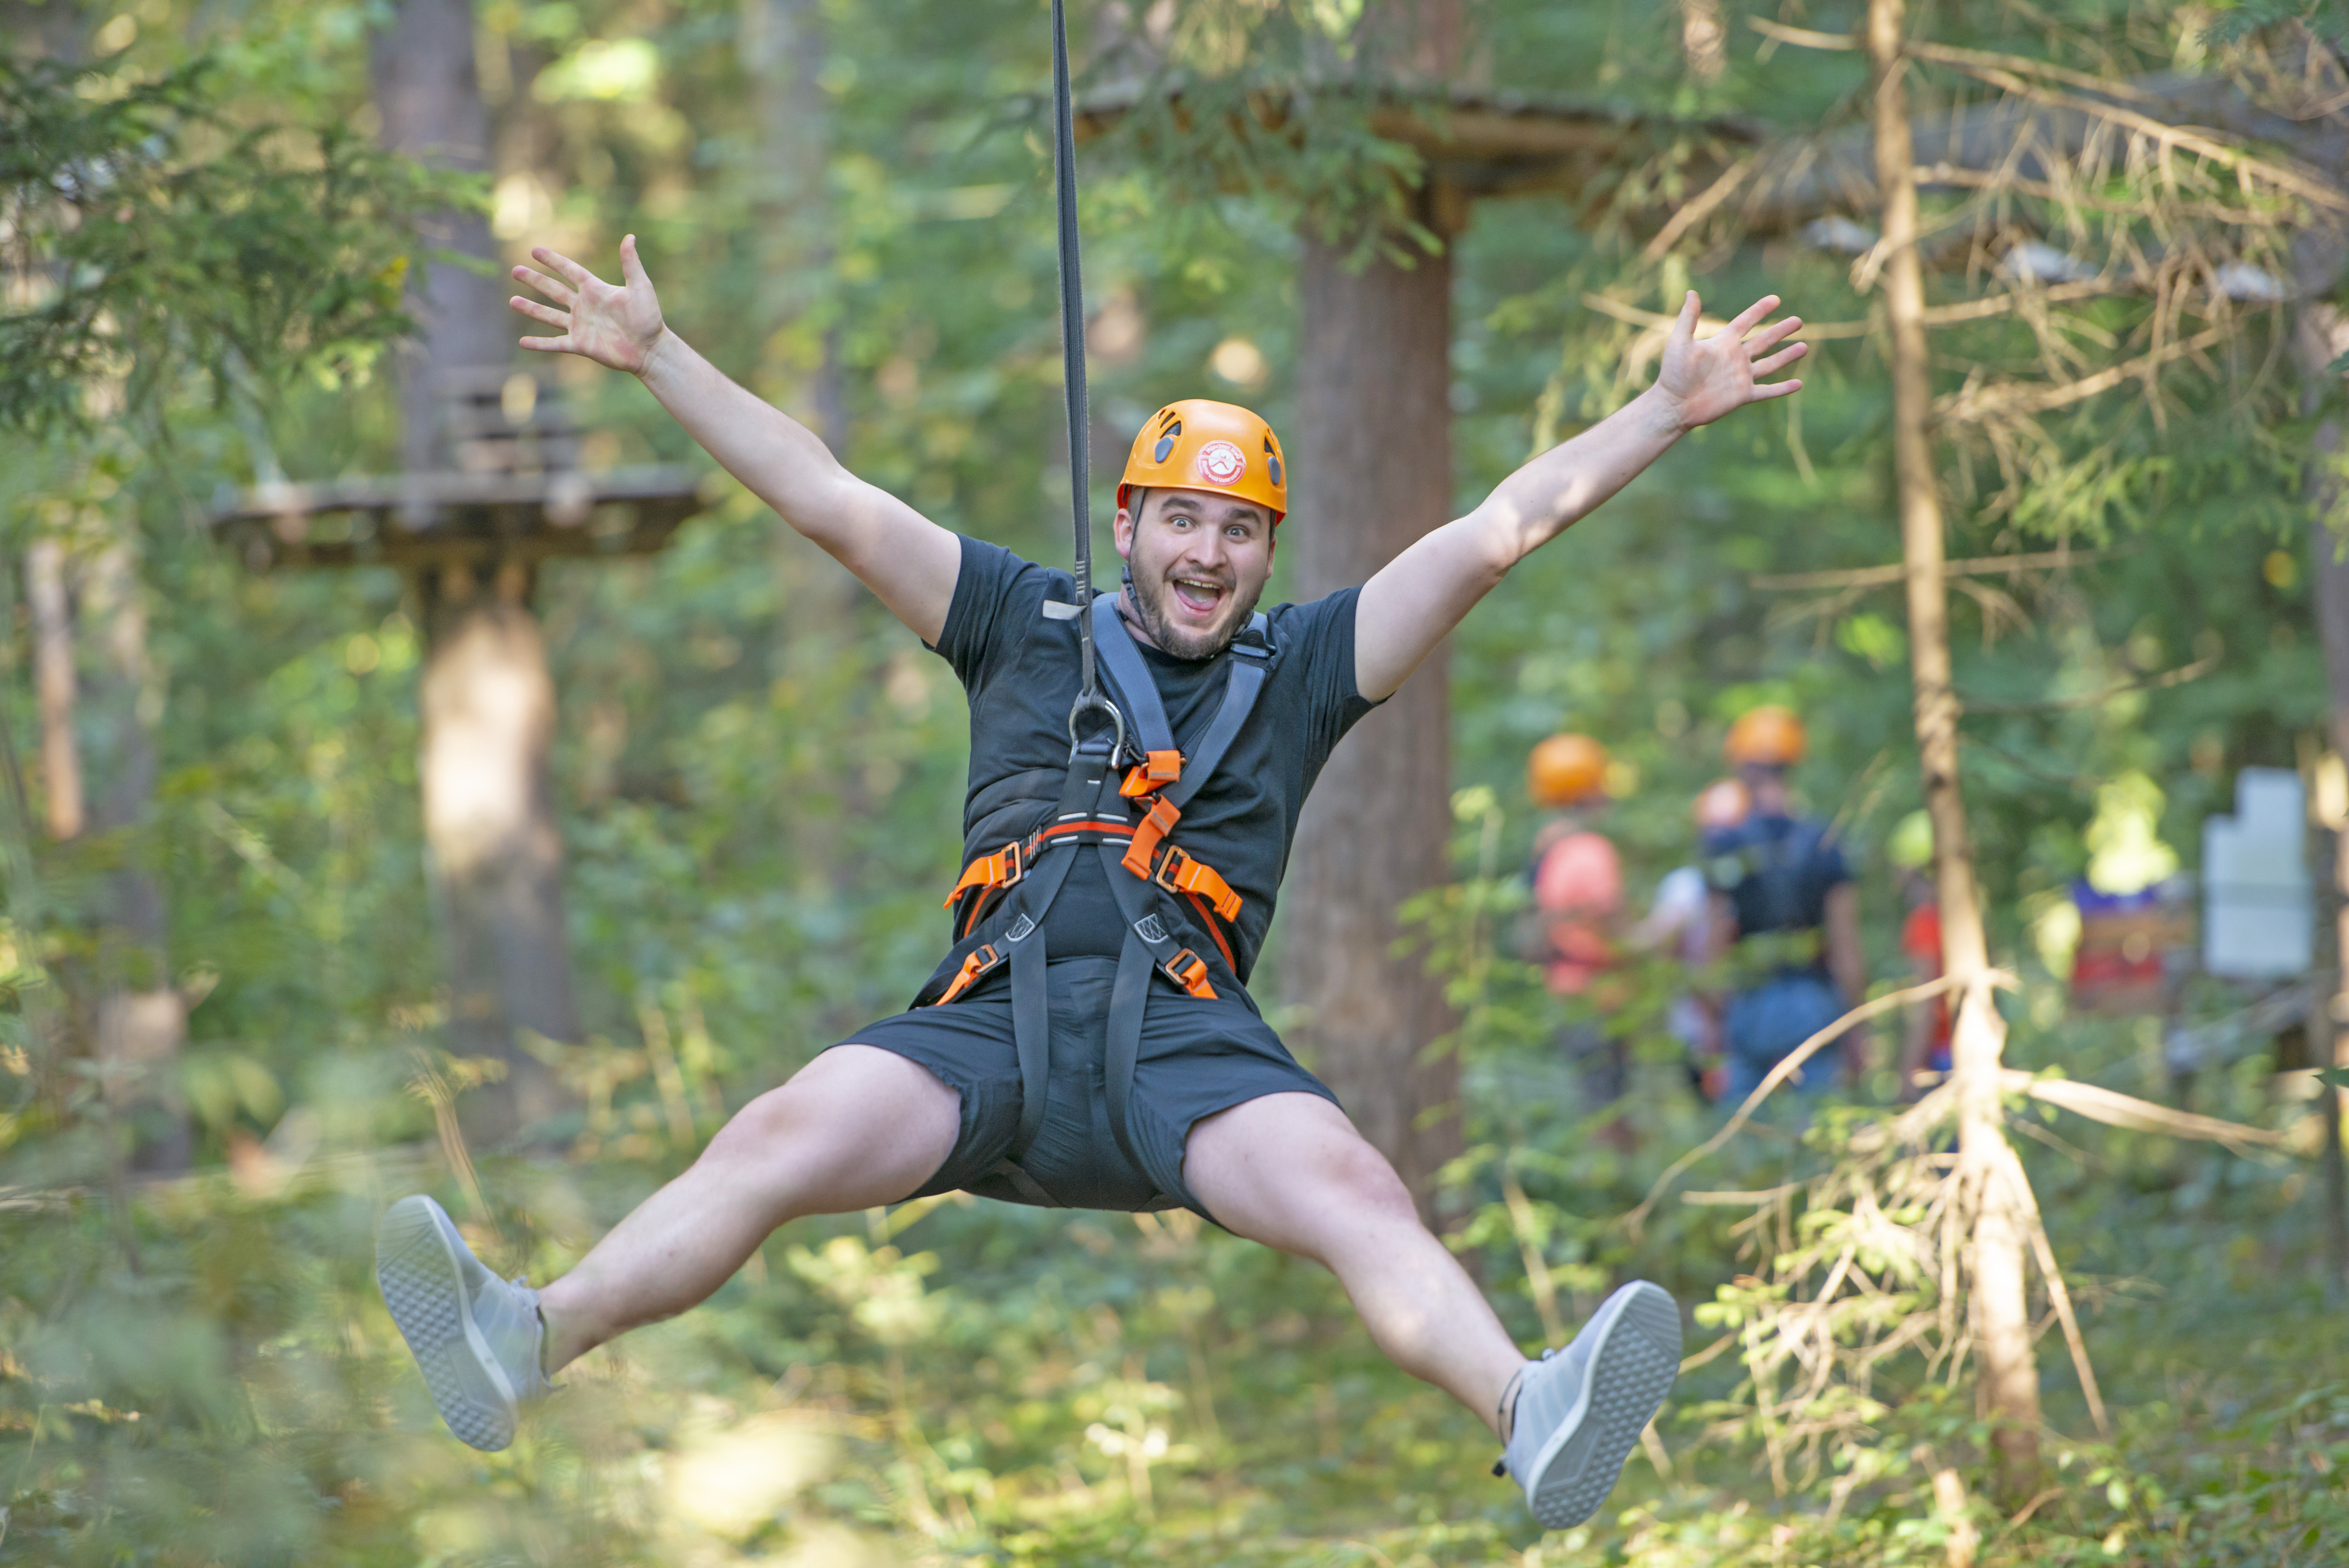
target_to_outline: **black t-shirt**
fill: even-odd
[[[1268,611],[1276,656],[1249,719],[1203,789],[1186,804],[1171,839],[1221,874],[1244,902],[1231,933],[1239,978],[1247,980],[1268,929],[1303,802],[1333,747],[1372,706],[1356,690],[1354,587],[1308,604],[1280,606]],[[965,536],[954,597],[936,650],[949,661],[967,690],[971,713],[971,754],[966,803],[990,784],[1028,770],[1064,768],[1069,759],[1068,715],[1080,684],[1079,640],[1073,619],[1046,618],[1045,603],[1074,604],[1071,575],[1026,562],[1002,547]],[[1051,956],[1116,956],[1124,927],[1097,854],[1087,853],[1074,865],[1044,924]],[[1191,742],[1205,729],[1223,694],[1232,660],[1181,661],[1138,643],[1178,742]]]
[[[1825,926],[1826,899],[1833,888],[1854,879],[1841,847],[1825,824],[1806,818],[1757,814],[1733,828],[1710,831],[1702,840],[1710,884],[1729,897],[1743,937],[1767,932],[1814,930]]]

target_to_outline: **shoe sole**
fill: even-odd
[[[388,1308],[415,1359],[441,1417],[455,1437],[479,1450],[498,1451],[511,1445],[516,1430],[518,1404],[513,1389],[472,1319],[472,1302],[465,1286],[463,1262],[443,1227],[438,1206],[429,1199],[413,1195],[392,1205],[379,1224],[378,1237],[378,1279]]]
[[[1640,1281],[1623,1288],[1605,1302],[1584,1334],[1596,1335],[1578,1404],[1537,1458],[1527,1493],[1534,1516],[1546,1529],[1568,1528],[1588,1521],[1612,1490],[1630,1452],[1661,1407],[1678,1374],[1682,1330],[1678,1307],[1667,1292]]]

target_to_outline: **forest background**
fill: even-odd
[[[25,73],[74,61],[67,97],[166,92],[185,164],[252,176],[156,208],[108,263],[143,288],[67,356],[61,337],[10,337],[0,518],[12,608],[0,706],[24,782],[10,796],[0,1115],[0,1563],[2328,1563],[2349,1557],[2338,1271],[2327,1267],[2323,1117],[2326,1096],[2263,1035],[2198,1077],[2193,1108],[2259,1136],[2213,1145],[2021,1111],[2019,1142],[2102,1397],[2052,1354],[2040,1475],[2008,1496],[1965,1350],[1910,1339],[1777,1404],[1786,1314],[1823,1291],[1786,1265],[1849,1217],[1818,1189],[1896,1099],[1883,1053],[1852,1109],[1731,1141],[1684,1186],[1629,1218],[1715,1121],[1686,1096],[1649,975],[1620,1024],[1640,1042],[1636,1149],[1595,1118],[1547,1042],[1562,1016],[1512,956],[1507,907],[1535,822],[1520,784],[1526,751],[1561,727],[1615,752],[1610,819],[1642,887],[1691,856],[1688,809],[1729,720],[1762,700],[1807,716],[1813,753],[1798,775],[1861,865],[1872,973],[1893,990],[1901,907],[1880,849],[1920,800],[1899,580],[1789,592],[1766,578],[1878,566],[1899,558],[1883,337],[1820,339],[1804,395],[1701,433],[1491,598],[1451,654],[1455,883],[1424,902],[1427,941],[1458,1006],[1464,1148],[1439,1195],[1482,1276],[1530,1345],[1631,1272],[1702,1305],[1677,1406],[1593,1525],[1544,1540],[1440,1396],[1402,1378],[1371,1350],[1329,1279],[1182,1218],[1041,1213],[956,1201],[803,1226],[781,1235],[712,1304],[597,1355],[512,1451],[480,1456],[432,1418],[371,1284],[368,1235],[383,1200],[440,1191],[507,1272],[559,1271],[728,1112],[894,1009],[936,961],[938,888],[956,853],[965,714],[945,669],[721,475],[704,511],[651,558],[551,565],[536,585],[559,714],[553,754],[583,1044],[559,1054],[578,1110],[561,1158],[470,1149],[448,1108],[473,1069],[449,1048],[418,801],[422,610],[391,571],[250,572],[205,526],[219,492],[274,479],[386,472],[402,460],[394,350],[412,234],[436,202],[471,203],[508,260],[535,242],[605,267],[635,233],[673,326],[761,392],[825,428],[860,471],[953,527],[1063,559],[1064,439],[1042,94],[1045,9],[1024,0],[482,0],[472,15],[494,133],[479,177],[436,177],[376,159],[369,39],[395,8],[210,3],[4,6],[13,130],[43,100]],[[2251,292],[2223,342],[2062,406],[2016,488],[1958,443],[1949,550],[1956,557],[2074,553],[2061,566],[2004,574],[1959,597],[1955,680],[1971,702],[1964,782],[2012,1067],[2171,1102],[2158,1020],[2095,1017],[2070,1005],[2065,892],[2099,855],[2196,864],[2238,769],[2323,777],[2332,742],[2305,497],[2313,432],[2289,349],[2294,299]],[[1476,202],[1452,238],[1451,458],[1463,506],[1541,444],[1602,413],[1645,379],[1644,314],[1693,281],[1716,308],[1767,288],[1813,322],[1867,323],[1870,285],[1834,231],[1682,223],[1723,143],[1803,137],[1868,112],[1868,57],[1831,43],[1867,8],[1478,4],[1450,87],[1597,106],[1642,129],[1579,198],[1553,192]],[[1299,396],[1299,221],[1391,215],[1419,171],[1343,105],[1237,151],[1202,118],[1154,141],[1149,119],[1089,144],[1084,165],[1094,407],[1113,452],[1153,406],[1178,395],[1226,395],[1288,427]],[[1920,7],[1914,25],[1944,44],[2053,61],[2085,78],[2251,76],[2279,47],[2337,58],[2341,19],[2328,9],[2020,2]],[[1200,102],[1350,66],[1382,9],[1340,0],[1077,6],[1092,90],[1180,73]],[[45,583],[71,583],[89,822],[63,833],[36,686]],[[707,466],[640,389],[574,364],[551,369],[595,468],[665,459]],[[170,992],[186,1033],[148,1101],[112,1093],[94,1054],[106,984]],[[2127,302],[2066,327],[2080,358],[2050,367],[2037,337],[1973,339],[1941,352],[1948,389],[1970,369],[2075,374],[2092,355],[2142,345]],[[1882,1344],[1882,1330],[1964,1310],[1930,1274],[1892,1281],[1817,1345]],[[109,980],[126,877],[148,878],[161,908],[158,971]],[[2017,286],[1994,255],[1936,279],[1937,297]],[[775,115],[821,177],[778,199]],[[158,1107],[184,1129],[186,1172],[151,1172]],[[2198,988],[2186,1021],[2222,1020],[2244,999]],[[1964,82],[1928,81],[1926,107],[1964,100]],[[811,90],[771,89],[774,50]],[[2033,1327],[2055,1334],[2054,1297],[2037,1290]]]

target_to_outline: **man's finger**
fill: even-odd
[[[1798,379],[1785,381],[1755,385],[1753,389],[1754,400],[1764,400],[1789,395],[1801,389],[1804,383]]]
[[[624,285],[632,287],[648,281],[638,254],[636,235],[632,234],[625,235],[618,249]]]
[[[559,305],[569,306],[576,297],[577,291],[566,285],[525,266],[517,265],[512,269],[512,275],[518,281],[540,292]]]
[[[1746,341],[1749,350],[1754,353],[1764,352],[1795,333],[1802,324],[1801,317],[1790,316],[1764,327]]]
[[[559,274],[575,288],[583,288],[594,279],[594,275],[581,265],[544,246],[533,247],[531,254],[539,263]]]
[[[1693,289],[1685,292],[1683,302],[1671,334],[1672,339],[1682,341],[1692,341],[1701,316],[1701,301]]]
[[[1796,343],[1752,365],[1752,373],[1757,378],[1773,373],[1804,357],[1807,350],[1807,344]]]
[[[524,337],[518,340],[523,348],[543,352],[571,352],[568,334],[562,337]]]
[[[1730,322],[1729,330],[1732,335],[1742,339],[1745,333],[1776,308],[1781,302],[1780,297],[1775,295],[1764,296]]]
[[[510,298],[510,307],[533,319],[567,332],[572,325],[570,314],[516,296]]]

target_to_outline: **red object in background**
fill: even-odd
[[[1937,902],[1928,902],[1910,910],[1903,924],[1900,940],[1904,955],[1910,959],[1922,980],[1939,979],[1942,972],[1942,932]],[[1951,1066],[1951,1020],[1946,993],[1933,1000],[1932,1034],[1925,1065],[1931,1071],[1947,1072]]]
[[[1550,950],[1545,968],[1550,990],[1559,995],[1580,995],[1615,960],[1607,928],[1623,909],[1624,894],[1620,858],[1609,839],[1588,829],[1568,833],[1542,850],[1533,876],[1535,900]]]
[[[2181,900],[2159,887],[2127,895],[2099,894],[2084,882],[2074,885],[2073,898],[2081,917],[2081,934],[2071,974],[2072,1004],[2083,1010],[2110,1015],[2135,1015],[2158,1012],[2163,1009],[2167,951],[2191,944],[2193,936],[2190,914]]]

